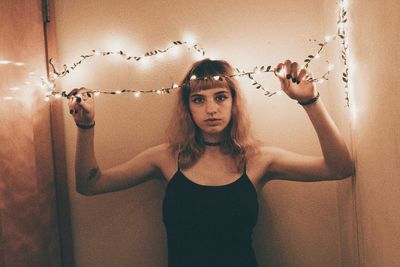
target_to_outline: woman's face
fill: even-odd
[[[189,108],[193,119],[197,126],[201,129],[204,140],[211,142],[216,142],[221,140],[224,131],[231,119],[232,103],[232,95],[229,89],[225,88],[213,88],[209,89],[196,91],[191,92],[189,99]]]

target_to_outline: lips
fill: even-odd
[[[219,119],[211,118],[213,119],[208,119],[204,121],[208,124],[206,125],[208,125],[212,126],[221,124],[223,122],[221,121],[223,120]]]

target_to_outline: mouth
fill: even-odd
[[[222,119],[209,118],[211,119],[206,119],[205,121],[207,125],[212,126],[218,125],[222,123]]]

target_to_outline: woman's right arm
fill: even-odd
[[[139,154],[132,159],[124,163],[103,171],[99,167],[95,156],[94,145],[94,137],[95,127],[84,129],[78,127],[75,161],[76,191],[81,194],[89,196],[104,193],[122,190],[136,185],[146,181],[159,172],[159,159],[161,155],[165,155],[166,145],[162,145],[150,148]],[[85,94],[86,90],[82,88],[71,91],[69,105],[71,115],[73,115],[75,122],[80,125],[92,125],[94,122],[94,105],[93,97],[89,94]]]

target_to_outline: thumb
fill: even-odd
[[[279,64],[277,68],[274,69],[274,74],[279,80],[281,85],[281,89],[286,90],[289,85],[289,82],[286,78],[286,74],[282,64]],[[282,65],[281,67],[279,66]]]
[[[91,105],[85,102],[86,101],[82,101],[79,103],[77,104],[79,105],[87,112],[89,112],[91,108],[90,106]]]

